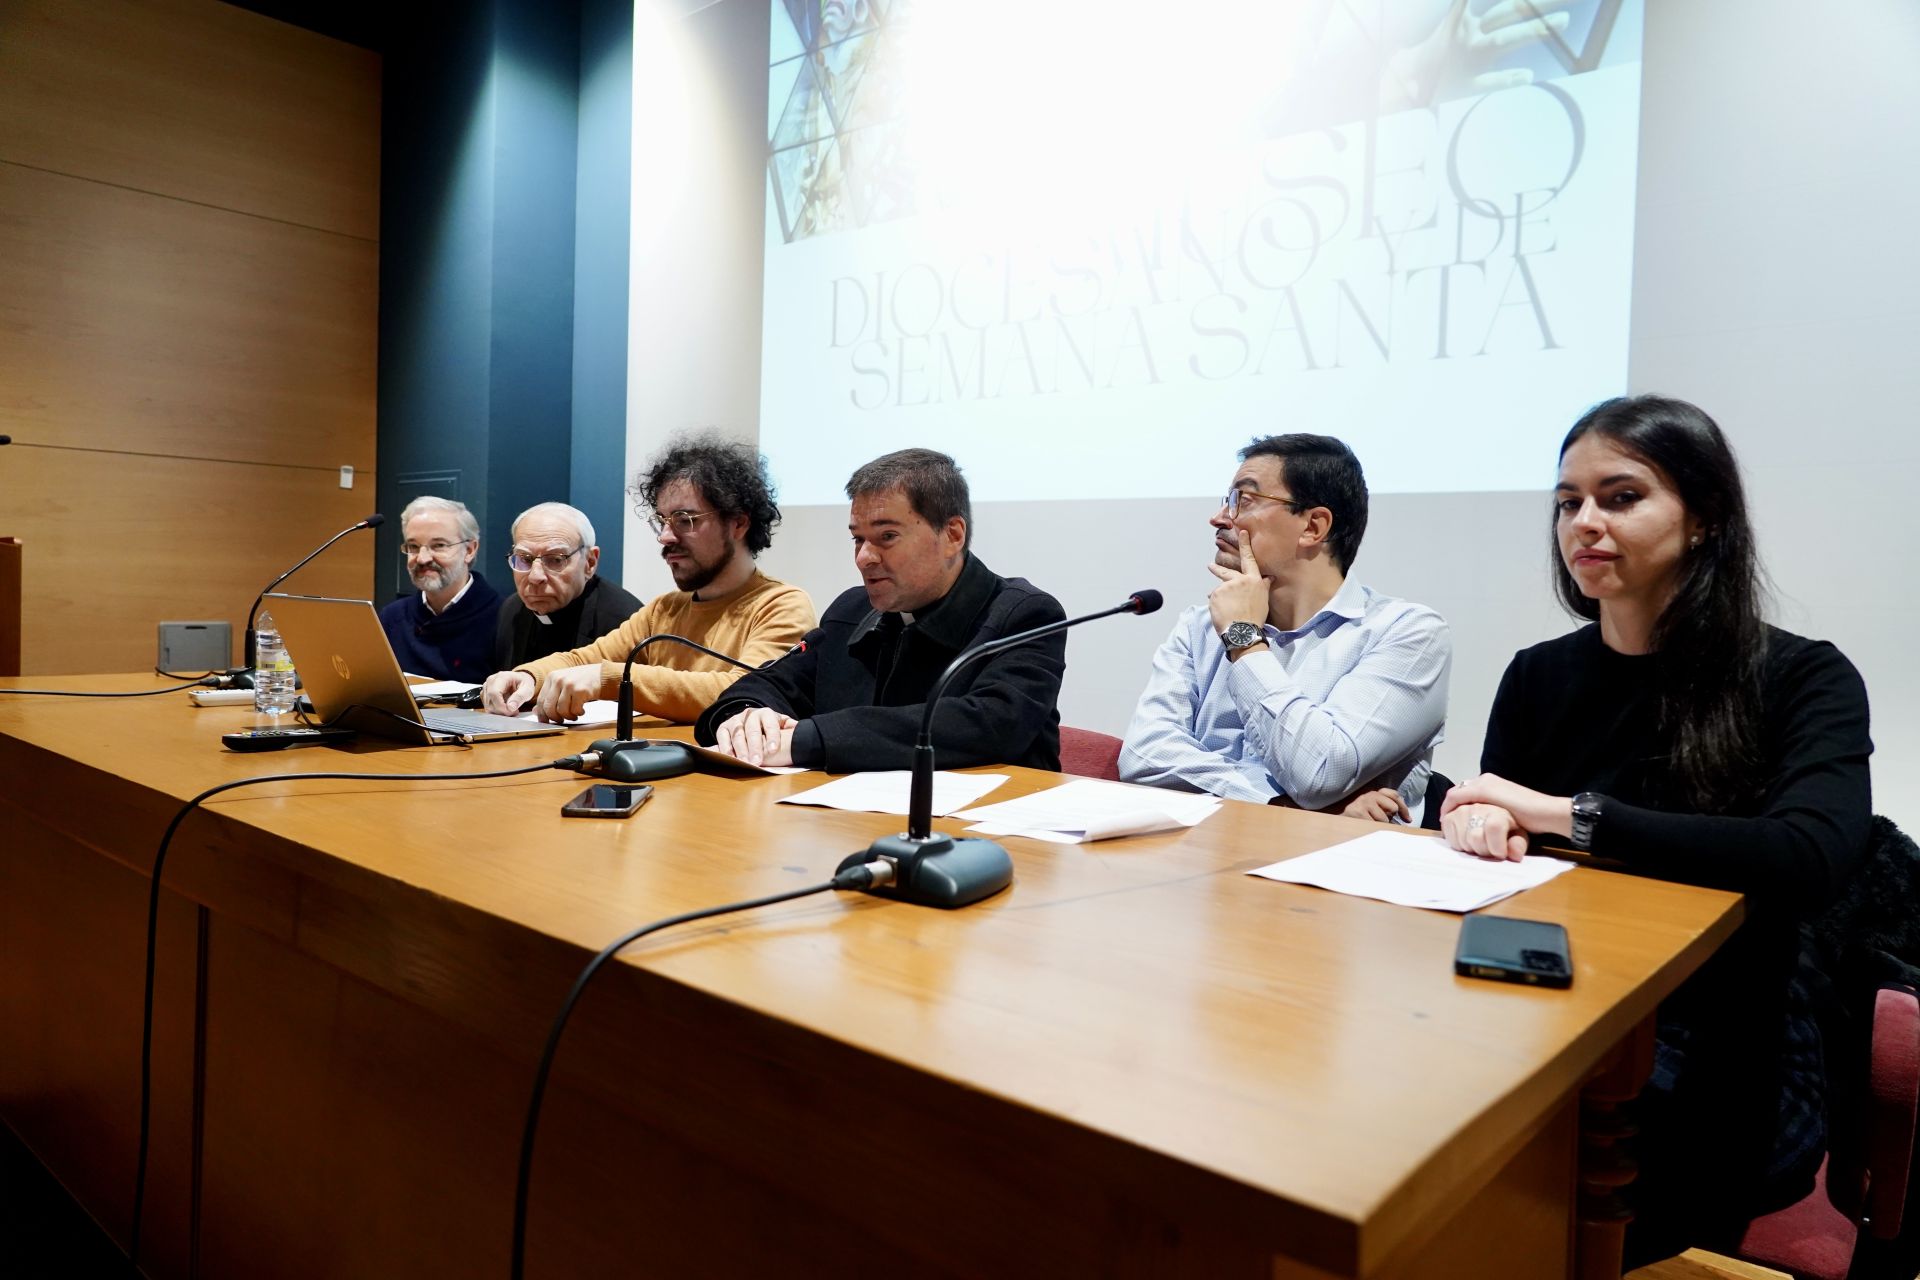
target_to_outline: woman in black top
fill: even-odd
[[[1563,441],[1554,507],[1554,577],[1562,604],[1595,624],[1519,652],[1503,677],[1490,717],[1480,774],[1445,798],[1441,826],[1452,847],[1489,857],[1522,858],[1533,837],[1616,859],[1646,873],[1746,894],[1748,919],[1728,944],[1660,1008],[1654,1077],[1643,1097],[1642,1176],[1633,1189],[1640,1216],[1628,1240],[1633,1258],[1655,1258],[1695,1245],[1730,1247],[1747,1220],[1805,1195],[1825,1147],[1824,1080],[1817,1029],[1796,993],[1797,925],[1831,899],[1862,856],[1871,815],[1867,694],[1856,670],[1836,648],[1770,627],[1761,618],[1760,573],[1737,466],[1721,431],[1705,413],[1685,402],[1646,396],[1606,401],[1585,414]]]

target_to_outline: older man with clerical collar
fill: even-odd
[[[616,698],[623,664],[635,645],[651,636],[678,635],[756,666],[774,660],[798,644],[816,621],[811,601],[802,589],[770,578],[759,570],[754,557],[767,548],[780,515],[762,457],[743,445],[707,436],[676,441],[638,479],[632,493],[649,518],[676,589],[659,595],[594,642],[519,665],[488,678],[482,696],[487,710],[506,713],[532,702],[542,720],[561,721],[578,718],[589,700]],[[660,640],[643,649],[633,666],[634,706],[638,713],[688,723],[741,676],[740,668],[672,641]]]
[[[380,622],[403,670],[440,680],[482,681],[491,672],[499,594],[473,566],[480,542],[479,523],[464,503],[425,495],[411,501],[402,512],[403,557],[411,581],[418,593],[391,601],[380,610]]]
[[[620,586],[597,575],[600,553],[590,519],[577,508],[557,501],[532,506],[514,521],[508,562],[517,591],[500,605],[495,642],[495,670],[507,670],[559,652],[582,647],[614,629],[641,608],[641,601]]]
[[[907,449],[881,457],[856,471],[847,486],[855,565],[863,582],[833,602],[803,650],[740,680],[699,717],[696,738],[753,764],[815,766],[832,772],[907,768],[931,688],[955,656],[972,646],[1063,619],[1059,602],[1022,579],[998,577],[970,552],[971,514],[967,484],[951,457],[931,450]],[[958,673],[934,714],[933,737],[942,766],[1009,763],[1056,770],[1059,758],[1057,698],[1066,663],[1063,633],[982,659]]]

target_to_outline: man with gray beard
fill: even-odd
[[[501,596],[472,566],[479,547],[480,533],[477,521],[464,503],[425,495],[410,502],[401,515],[402,551],[410,580],[419,592],[390,602],[379,611],[382,627],[403,670],[438,680],[483,681],[493,669],[494,630]]]

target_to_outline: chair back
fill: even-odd
[[[1866,1135],[1863,1146],[1864,1198],[1859,1214],[1869,1234],[1888,1241],[1899,1235],[1908,1195],[1920,1101],[1920,998],[1910,989],[1888,986],[1876,992]]]
[[[1117,762],[1122,745],[1120,738],[1104,733],[1062,725],[1060,731],[1061,772],[1074,775],[1109,780],[1119,780]]]
[[[1804,1280],[1834,1280],[1895,1274],[1888,1264],[1907,1249],[1898,1239],[1908,1200],[1917,1120],[1920,1116],[1920,999],[1912,989],[1888,984],[1875,993],[1863,1134],[1836,1136],[1828,1159],[1823,1163],[1814,1191],[1799,1203],[1750,1222],[1737,1252],[1743,1259],[1782,1269]],[[1913,1274],[1911,1265],[1898,1274]]]

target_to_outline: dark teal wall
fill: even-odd
[[[457,497],[473,508],[482,525],[481,570],[503,590],[511,589],[505,562],[512,516],[538,500],[570,500],[589,514],[607,551],[602,571],[618,578],[624,438],[628,161],[632,9],[610,0],[493,0],[421,5],[388,35],[384,72],[378,489],[379,508],[396,518],[379,532],[377,597],[403,589],[397,516],[406,502],[424,491]]]
[[[573,440],[570,479],[571,500],[592,518],[603,549],[601,572],[618,582],[622,569],[622,525],[627,477],[625,473],[630,241],[633,0],[581,0],[574,290]]]

